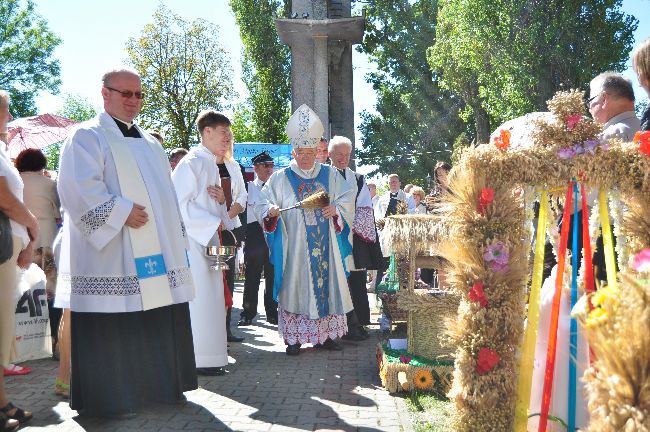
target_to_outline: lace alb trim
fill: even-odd
[[[345,314],[339,315],[334,314],[313,320],[309,319],[307,315],[293,314],[279,307],[279,325],[278,329],[279,333],[283,338],[286,344],[322,344],[328,339],[336,340],[347,333],[347,320]]]
[[[356,209],[353,225],[353,232],[360,236],[364,240],[369,243],[374,243],[377,241],[373,209],[369,207],[361,207]]]
[[[72,276],[69,274],[64,274],[59,277],[62,283],[71,287],[71,292],[73,295],[86,296],[124,296],[139,295],[141,291],[137,275],[121,276]],[[192,276],[189,268],[185,267],[181,267],[168,270],[167,275],[170,288],[175,289],[192,283]]]
[[[115,205],[115,197],[114,197],[104,203],[92,209],[82,216],[80,220],[81,222],[81,229],[86,236],[92,235],[96,230],[105,225]]]

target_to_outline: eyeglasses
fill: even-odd
[[[143,99],[145,95],[143,92],[135,92],[128,90],[124,90],[124,91],[116,89],[111,87],[105,86],[108,90],[114,91],[120,93],[124,98],[128,99],[134,96],[138,99]]]
[[[257,166],[269,168],[273,168],[274,167],[274,163],[272,162],[268,162],[264,163],[260,163],[255,165]]]
[[[590,98],[586,101],[586,104],[587,108],[591,108],[592,102],[597,98],[603,94],[605,92],[602,92]]]

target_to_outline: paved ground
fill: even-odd
[[[53,393],[57,362],[48,359],[25,363],[35,370],[27,376],[5,378],[10,398],[19,406],[33,410],[35,417],[23,431],[51,430],[64,431],[230,431],[300,431],[325,430],[370,432],[379,431],[412,431],[411,420],[403,398],[392,396],[381,388],[376,369],[375,348],[380,336],[378,330],[371,331],[371,339],[358,343],[345,343],[343,352],[332,352],[309,348],[296,357],[287,357],[275,326],[268,325],[259,315],[255,326],[237,329],[247,338],[243,344],[230,344],[230,363],[227,375],[219,377],[199,377],[200,389],[185,393],[188,402],[180,405],[166,405],[153,407],[128,420],[112,420],[82,419]],[[241,305],[242,285],[238,283],[235,295],[235,305]],[[239,317],[239,310],[233,312],[233,322]]]

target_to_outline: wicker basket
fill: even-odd
[[[398,307],[397,294],[381,293],[380,297],[382,304],[382,309],[391,323],[400,322],[406,322],[408,317],[408,313],[402,309]]]
[[[416,355],[435,360],[445,360],[453,358],[453,348],[441,342],[441,337],[445,335],[447,320],[458,312],[459,298],[448,291],[438,290],[417,289],[412,291],[408,290],[401,291],[398,298],[398,304],[401,309],[408,311],[407,317],[408,327],[408,351]]]

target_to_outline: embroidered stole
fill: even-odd
[[[329,250],[330,246],[329,235],[330,224],[328,219],[323,218],[321,209],[304,209],[300,208],[292,211],[302,211],[306,232],[307,245],[310,269],[318,313],[321,318],[329,315]],[[328,192],[329,176],[329,168],[322,165],[317,177],[313,179],[304,179],[295,174],[290,168],[286,168],[285,172],[295,194],[297,202],[314,193],[323,190]]]
[[[122,196],[145,207],[149,215],[149,221],[143,226],[137,229],[127,227],[131,241],[136,270],[141,292],[142,306],[143,310],[148,310],[160,307],[171,305],[173,301],[168,279],[166,266],[161,250],[156,221],[153,214],[149,195],[142,174],[125,138],[117,135],[108,129],[104,128],[106,138],[110,147],[116,167]],[[144,145],[149,145],[156,156],[160,150],[156,148],[144,138],[129,138],[129,140],[139,140]]]

